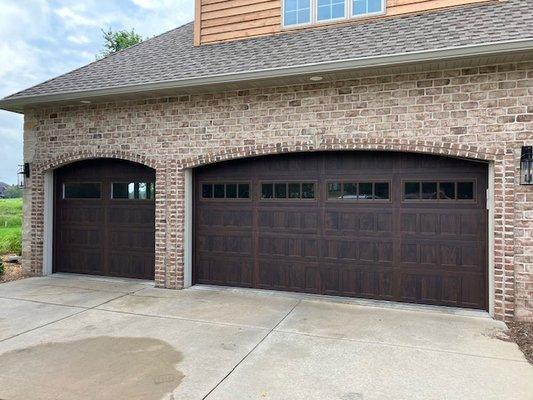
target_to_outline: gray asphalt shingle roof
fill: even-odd
[[[10,96],[5,99],[16,99],[28,96],[57,94],[137,85],[250,71],[377,56],[523,39],[533,38],[533,0],[507,0],[502,2],[474,5],[399,17],[354,23],[348,25],[293,32],[277,35],[195,47],[193,43],[193,23],[187,24],[108,57]]]

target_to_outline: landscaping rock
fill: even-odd
[[[16,255],[9,255],[5,257],[5,262],[10,263],[15,263],[19,264],[21,260],[21,257]]]

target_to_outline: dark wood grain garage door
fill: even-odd
[[[155,241],[155,211],[154,200],[155,174],[154,170],[136,163],[120,160],[100,159],[73,163],[57,170],[55,176],[54,271],[148,279],[154,279]]]
[[[487,215],[486,206],[487,166],[481,163],[435,156],[380,152],[330,152],[272,156],[227,162],[197,169],[195,176],[195,282],[199,283],[283,290],[474,308],[486,308],[487,238]]]

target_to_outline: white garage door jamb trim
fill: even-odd
[[[44,221],[43,244],[43,274],[44,276],[52,274],[53,270],[53,237],[54,191],[54,170],[49,170],[44,173]]]

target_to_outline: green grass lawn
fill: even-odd
[[[0,199],[0,255],[8,253],[12,253],[21,254],[22,221],[22,199]]]

